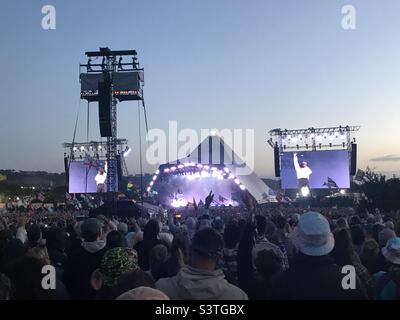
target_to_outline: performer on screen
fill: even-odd
[[[302,192],[304,194],[303,190],[307,189],[308,193],[310,193],[309,180],[312,173],[312,171],[308,166],[307,162],[306,161],[302,161],[301,160],[300,165],[298,160],[297,153],[294,153],[293,156],[294,166],[296,171],[298,182],[298,186],[299,188]]]
[[[100,167],[100,168],[96,176],[95,175],[95,179],[97,186],[97,193],[102,193],[106,191],[105,185],[107,174],[107,162],[105,162],[105,167]]]

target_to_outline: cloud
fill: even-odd
[[[383,156],[370,159],[370,161],[377,162],[381,162],[396,161],[400,161],[400,155],[385,155],[387,156]]]

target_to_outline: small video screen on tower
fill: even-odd
[[[281,179],[282,189],[298,189],[303,187],[307,187],[311,189],[329,189],[350,188],[349,163],[349,155],[347,150],[330,150],[328,151],[317,151],[295,152],[286,152],[281,155]]]
[[[100,193],[107,192],[107,183],[108,165],[106,161],[102,160],[92,160],[88,161],[71,161],[69,169],[69,193]],[[116,184],[118,186],[118,176]]]

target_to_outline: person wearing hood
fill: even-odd
[[[99,268],[101,260],[107,249],[105,241],[101,240],[103,224],[97,218],[89,218],[82,223],[81,228],[82,236],[84,240],[79,248],[69,256],[69,259],[67,267],[65,271],[65,283],[70,293],[72,299],[76,299],[80,300],[91,299],[96,296],[96,291],[91,288],[90,282],[91,276],[93,271]]]
[[[189,264],[183,267],[176,276],[168,278],[162,278],[156,282],[156,288],[164,293],[172,300],[248,300],[247,294],[239,288],[231,284],[225,279],[223,271],[217,268],[219,259],[222,257],[223,247],[223,241],[222,237],[218,232],[211,228],[207,228],[201,230],[196,233],[191,244]]]

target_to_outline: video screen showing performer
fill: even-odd
[[[306,194],[311,192],[312,189],[327,189],[350,188],[349,161],[349,154],[347,150],[327,150],[325,151],[286,152],[281,155],[281,184],[283,189],[303,189]]]
[[[84,161],[74,161],[70,163],[69,174],[69,193],[103,193],[108,192],[107,187],[107,177],[109,165],[105,160],[94,160],[89,158]],[[117,178],[117,187],[118,185],[118,176]]]

